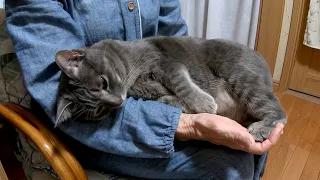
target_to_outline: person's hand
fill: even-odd
[[[271,133],[268,139],[262,142],[255,142],[252,135],[248,131],[247,129],[235,121],[225,117],[217,115],[211,114],[202,113],[200,114],[182,114],[180,118],[179,124],[175,136],[176,140],[197,140],[208,141],[214,144],[218,145],[222,145],[226,146],[230,148],[244,151],[255,154],[262,154],[270,149],[274,145],[276,144],[280,137],[283,132],[284,125],[280,123],[277,124],[275,129]]]

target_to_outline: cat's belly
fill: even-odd
[[[227,117],[236,121],[241,124],[246,124],[244,121],[248,118],[245,111],[245,108],[238,103],[233,97],[231,97],[227,91],[223,89],[219,89],[215,97],[215,100],[218,105],[218,107],[217,114]]]
[[[218,106],[217,114],[223,116],[227,117],[234,120],[243,125],[246,126],[248,117],[245,108],[230,95],[224,86],[223,81],[215,81],[214,86],[216,88],[211,88],[203,87],[204,84],[197,82],[199,84],[204,88],[207,88],[207,91],[213,91],[209,93],[215,100]],[[128,90],[128,95],[138,98],[142,98],[148,100],[158,100],[162,97],[168,96],[175,97],[179,102],[179,97],[176,96],[160,83],[160,82],[150,79],[149,75],[145,74],[140,76],[136,81],[134,85]],[[164,103],[184,109],[183,107],[187,105],[183,103],[180,104],[170,100],[164,101]]]

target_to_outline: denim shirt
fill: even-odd
[[[54,62],[54,58],[56,51],[64,49],[69,50],[80,47],[87,46],[106,38],[124,40],[128,41],[151,36],[163,35],[174,36],[187,35],[187,26],[181,17],[179,1],[175,0],[152,1],[148,0],[66,0],[59,1],[48,0],[11,0],[6,2],[7,27],[14,44],[19,62],[23,71],[25,84],[33,99],[37,101],[54,123],[56,116],[56,102],[60,73],[59,69]],[[155,101],[145,101],[138,99],[128,98],[122,107],[115,111],[101,123],[86,123],[78,121],[73,121],[60,126],[61,130],[70,136],[88,146],[104,152],[133,157],[146,158],[158,158],[169,157],[174,151],[174,134],[178,125],[181,110]]]

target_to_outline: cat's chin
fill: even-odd
[[[100,117],[93,117],[89,120],[94,121],[102,121],[108,116],[104,116]]]

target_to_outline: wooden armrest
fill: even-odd
[[[68,180],[86,180],[87,177],[83,169],[79,163],[66,147],[62,144],[54,134],[33,115],[28,111],[24,108],[19,105],[12,103],[10,103],[7,105],[0,104],[0,115],[2,117],[21,131],[36,144],[39,149],[57,173],[60,178]]]

